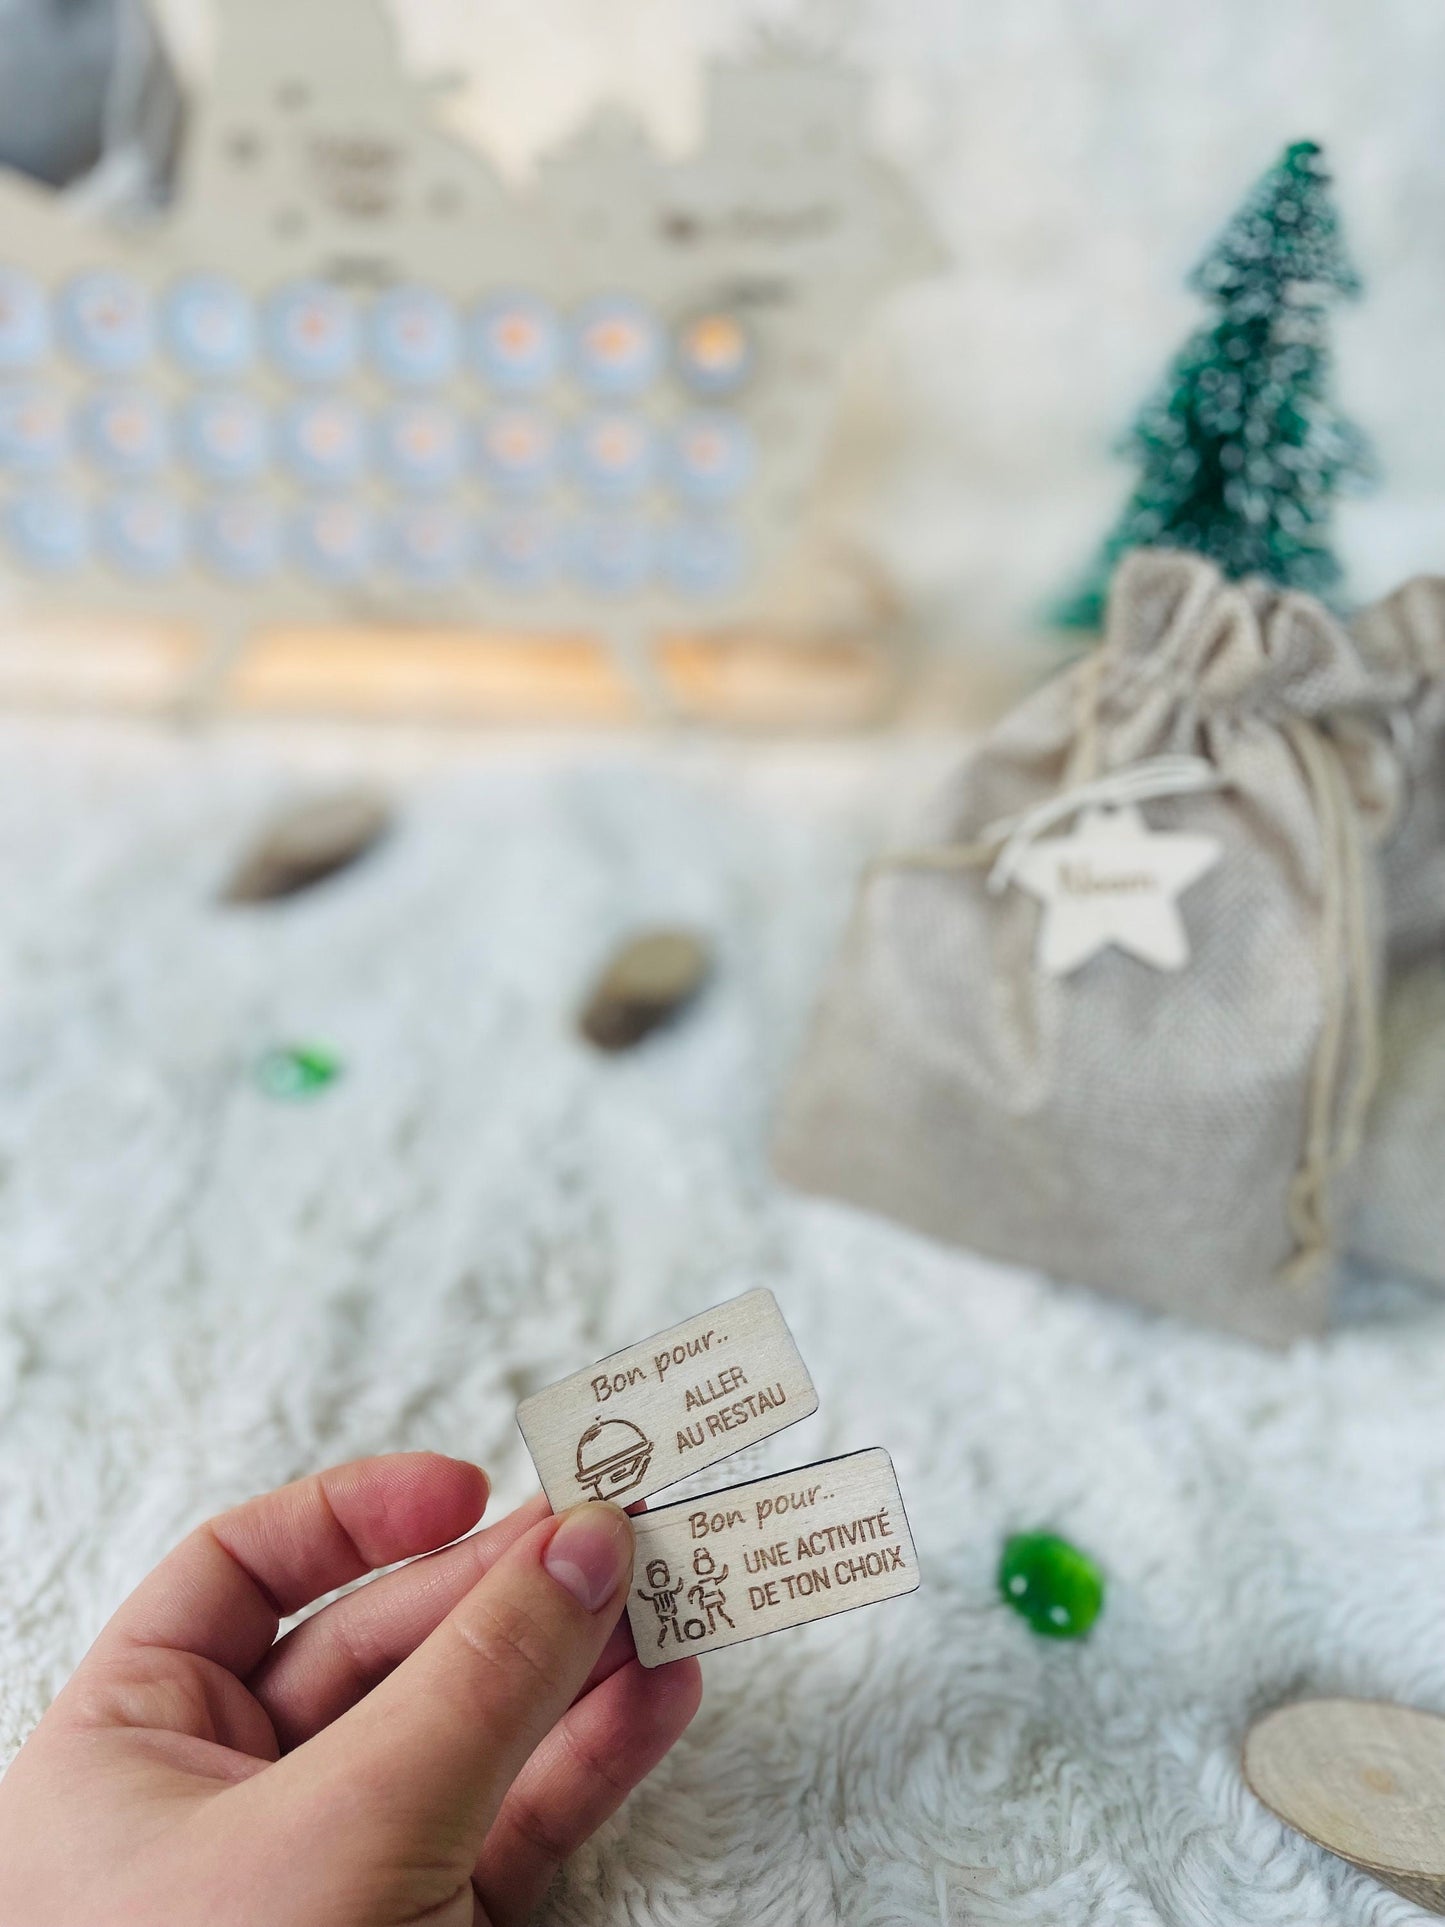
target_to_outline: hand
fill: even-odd
[[[242,1505],[195,1530],[123,1604],[0,1782],[0,1927],[496,1927],[525,1921],[560,1866],[669,1750],[697,1709],[701,1679],[695,1660],[644,1671],[621,1615],[634,1557],[631,1521],[612,1505],[588,1504],[554,1519],[541,1497],[473,1538],[448,1545],[481,1517],[488,1485],[478,1468],[431,1454],[402,1454],[343,1465]],[[446,1545],[330,1604],[277,1641],[280,1618],[368,1571]]]

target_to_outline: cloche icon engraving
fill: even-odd
[[[646,1477],[653,1451],[653,1444],[635,1424],[619,1417],[594,1421],[581,1436],[576,1452],[576,1474],[578,1483],[593,1499],[610,1500],[635,1488]]]

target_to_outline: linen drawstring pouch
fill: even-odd
[[[1346,631],[1314,600],[1256,582],[1226,583],[1206,560],[1177,552],[1138,551],[1115,576],[1104,643],[1028,699],[960,766],[913,845],[873,865],[779,1119],[778,1169],[796,1184],[896,1218],[932,1236],[1272,1343],[1319,1330],[1327,1322],[1334,1219],[1348,1197],[1375,1057],[1382,928],[1371,844],[1389,817],[1394,789],[1381,690]]]
[[[1362,1148],[1358,1204],[1347,1239],[1351,1250],[1375,1263],[1445,1284],[1445,955],[1445,577],[1419,577],[1361,613],[1351,625],[1364,654],[1385,676],[1407,675],[1414,685],[1397,727],[1405,790],[1399,825],[1382,847],[1380,861],[1386,904],[1387,985],[1382,1022],[1380,1080]]]

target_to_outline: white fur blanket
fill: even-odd
[[[576,1927],[934,1923],[1076,1927],[1399,1927],[1418,1911],[1284,1831],[1243,1789],[1237,1752],[1252,1712],[1304,1689],[1445,1702],[1445,1304],[1380,1286],[1344,1333],[1281,1358],[1163,1323],[780,1192],[765,1160],[769,1115],[847,903],[853,870],[942,752],[909,744],[727,751],[688,743],[606,746],[240,732],[192,741],[117,726],[8,723],[0,732],[0,1758],[8,1757],[124,1590],[198,1517],[315,1466],[381,1448],[433,1446],[486,1461],[507,1504],[532,1486],[512,1415],[520,1395],[623,1342],[760,1282],[775,1289],[820,1387],[820,1415],[769,1443],[761,1462],[775,1467],[878,1443],[893,1451],[925,1571],[924,1590],[907,1600],[713,1656],[703,1712],[686,1742],[557,1886],[549,1918]],[[345,879],[272,909],[221,911],[215,888],[259,817],[298,784],[362,767],[395,781],[402,814],[393,840]],[[721,951],[716,987],[688,1022],[627,1059],[602,1060],[575,1042],[569,1018],[586,976],[617,934],[660,916],[707,928]],[[1003,1534],[1053,1525],[1095,1552],[1109,1574],[1107,1609],[1089,1641],[1050,1646],[997,1602],[992,1578]],[[276,1105],[248,1081],[254,1055],[276,1039],[326,1040],[346,1059],[344,1079],[310,1104]]]

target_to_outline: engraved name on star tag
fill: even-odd
[[[1223,848],[1217,839],[1202,835],[1152,831],[1134,806],[1083,811],[1070,835],[1038,840],[1018,860],[1014,878],[1043,904],[1037,951],[1038,966],[1052,978],[1070,974],[1110,945],[1161,971],[1178,971],[1187,964],[1190,952],[1177,898],[1218,863]]]

